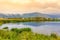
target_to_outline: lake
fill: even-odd
[[[12,23],[2,24],[4,25],[0,26],[0,30],[1,29],[5,27],[8,27],[9,29],[14,28],[24,28],[28,27],[32,29],[33,32],[46,34],[55,33],[59,34],[60,36],[60,22],[23,22],[19,23]]]

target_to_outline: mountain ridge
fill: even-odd
[[[22,15],[18,13],[19,14],[6,14],[0,13],[0,18],[22,18],[33,17],[41,17],[52,18],[60,18],[60,15],[57,15],[45,14],[37,12],[32,12],[34,13],[28,13],[22,14]]]

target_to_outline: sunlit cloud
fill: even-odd
[[[7,13],[18,13],[31,12],[58,12],[56,11],[60,12],[60,0],[0,0],[0,12]]]

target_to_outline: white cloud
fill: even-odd
[[[0,0],[0,12],[9,13],[15,12],[13,13],[18,12],[22,12],[20,13],[29,12],[35,12],[33,11],[40,12],[53,12],[57,11],[60,12],[60,0]]]

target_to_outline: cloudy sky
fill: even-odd
[[[23,14],[21,13],[32,12],[42,12],[46,13],[55,12],[60,12],[60,0],[0,0],[0,13],[19,13]]]

